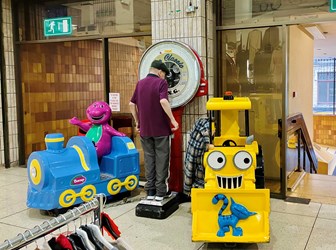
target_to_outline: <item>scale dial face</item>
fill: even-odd
[[[199,87],[201,74],[200,65],[197,57],[190,47],[184,43],[167,40],[163,40],[149,47],[142,56],[139,67],[139,79],[145,78],[149,71],[152,61],[157,60],[162,60],[168,68],[170,72],[166,77],[168,84],[168,90],[169,100],[172,108],[180,107],[186,104],[194,97],[197,92]]]

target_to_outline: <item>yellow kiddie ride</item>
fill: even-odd
[[[200,188],[192,188],[191,193],[192,221],[192,241],[235,243],[269,242],[270,236],[269,220],[270,206],[270,194],[269,189],[264,189],[263,162],[261,147],[253,140],[253,136],[249,136],[248,111],[251,107],[251,103],[248,97],[233,97],[231,93],[227,93],[223,98],[210,98],[206,106],[208,111],[219,113],[221,123],[220,136],[214,138],[213,142],[214,147],[204,154],[203,163],[205,170],[205,184],[204,189]],[[240,132],[239,121],[245,117],[245,136],[240,136]]]

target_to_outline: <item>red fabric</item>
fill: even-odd
[[[107,213],[103,212],[101,213],[102,219],[102,228],[107,232],[110,237],[116,239],[120,237],[121,233],[118,228],[118,227],[110,217]]]
[[[68,239],[67,237],[62,234],[61,234],[57,237],[56,241],[62,248],[67,249],[74,250],[71,243]]]

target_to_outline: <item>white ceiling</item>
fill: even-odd
[[[336,57],[336,13],[331,13],[329,10],[329,0],[281,0],[265,1],[267,2],[272,2],[273,6],[280,6],[273,11],[261,11],[262,7],[265,8],[266,5],[268,9],[270,4],[265,4],[264,0],[253,0],[253,9],[257,11],[259,10],[259,13],[255,13],[257,19],[262,19],[262,16],[266,16],[264,20],[267,20],[267,14],[274,20],[289,22],[296,23],[300,23],[304,26],[317,25],[327,39],[315,40],[314,49],[315,57]],[[313,23],[314,20],[330,20],[327,22]],[[311,23],[308,21],[311,20]]]
[[[335,22],[331,22],[321,23],[317,24],[320,29],[324,34],[326,38],[327,39],[323,39],[315,40],[314,43],[314,51],[315,57],[336,57],[336,20]]]

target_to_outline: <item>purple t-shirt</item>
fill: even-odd
[[[170,120],[160,104],[161,99],[168,99],[168,84],[166,80],[160,78],[156,75],[152,74],[148,74],[145,78],[142,79],[137,83],[136,88],[131,99],[131,102],[137,105],[138,111],[140,131],[140,136],[144,137],[147,136],[155,137],[160,136],[167,136],[171,134]]]

